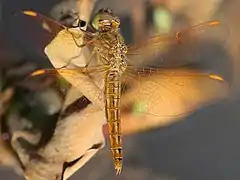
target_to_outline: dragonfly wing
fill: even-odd
[[[23,11],[17,12],[12,16],[11,24],[13,28],[18,30],[17,33],[18,34],[16,38],[25,46],[29,45],[29,49],[31,48],[32,50],[36,52],[42,56],[44,56],[43,52],[44,48],[61,30],[65,29],[65,26],[62,25],[52,19],[45,16],[39,13],[33,11],[27,10]]]
[[[106,67],[102,66],[97,66],[95,67],[88,67],[86,72],[84,67],[75,68],[71,69],[66,68],[54,69],[42,69],[35,71],[30,75],[33,76],[50,75],[54,76],[59,75],[65,79],[66,81],[72,85],[73,91],[74,92],[70,93],[74,95],[73,99],[74,98],[78,95],[83,95],[88,99],[94,104],[98,105],[98,107],[103,109],[104,107],[104,101],[103,92],[101,88],[99,87],[101,82],[94,83],[97,82],[93,80],[93,78],[94,74],[98,74],[97,81],[103,81],[104,73],[103,73],[106,69]],[[74,101],[70,98],[67,103]],[[77,90],[79,91],[77,94]]]
[[[55,65],[54,61],[63,61],[62,65],[68,60],[75,56],[81,51],[77,45],[77,44],[81,44],[83,39],[84,34],[84,42],[89,40],[93,37],[88,35],[92,34],[82,31],[78,28],[69,28],[50,18],[39,13],[29,10],[25,10],[20,13],[16,14],[25,19],[32,20],[27,24],[31,24],[26,26],[22,25],[20,26],[23,27],[23,34],[26,34],[26,38],[35,42],[30,42],[31,46],[36,46],[35,49],[41,54],[43,54],[45,48],[50,44],[50,51],[44,52],[48,55],[50,54],[50,59],[53,65]],[[58,56],[51,55],[55,53],[59,53],[60,59],[58,59]],[[31,27],[35,27],[32,25],[37,25],[36,28],[28,28]],[[62,54],[67,54],[63,57],[61,57]],[[61,64],[57,62],[56,65]],[[29,16],[30,18],[24,18]],[[54,60],[52,58],[54,56]]]
[[[50,33],[54,36],[55,36],[62,30],[67,28],[65,26],[50,18],[46,16],[36,12],[28,10],[24,10],[26,11],[22,11],[22,15],[23,14],[30,17],[35,18],[33,19],[38,21],[38,22],[42,27],[44,29]]]
[[[157,60],[155,59],[156,57],[159,62],[158,63],[159,66],[163,65],[164,67],[169,66],[173,67],[174,66],[185,65],[189,63],[188,61],[182,61],[180,62],[176,59],[169,59],[163,56],[168,52],[169,48],[174,47],[181,48],[183,44],[184,45],[194,42],[198,34],[203,32],[211,27],[219,25],[219,21],[210,21],[200,24],[196,25],[178,32],[172,35],[162,35],[156,36],[147,40],[128,46],[128,51],[127,55],[130,61],[130,63],[137,65],[144,63],[148,63],[149,59],[153,60]]]
[[[23,14],[27,16],[32,17],[37,20],[38,20],[39,24],[43,27],[42,28],[49,32],[55,36],[62,30],[65,29],[65,30],[69,28],[72,28],[73,26],[72,26],[69,24],[68,23],[68,27],[46,16],[36,12],[35,11],[25,10],[26,11],[22,11],[22,15]],[[80,27],[76,27],[78,30],[79,28]],[[77,26],[75,24],[74,27]],[[75,22],[71,23],[74,24],[74,23]],[[79,21],[81,21],[80,19]],[[87,35],[87,32],[86,33]],[[70,25],[70,27],[69,26]]]
[[[123,95],[122,103],[123,105],[123,109],[127,110],[138,115],[149,115],[158,119],[161,118],[174,118],[184,116],[197,109],[197,108],[210,101],[225,97],[227,96],[229,89],[228,84],[219,76],[211,74],[206,74],[202,72],[185,69],[166,69],[161,71],[148,68],[150,69],[142,71],[136,76],[125,75],[126,82],[130,82],[131,85]]]

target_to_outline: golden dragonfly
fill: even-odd
[[[220,21],[211,21],[196,25],[171,35],[159,35],[144,41],[140,43],[127,46],[124,41],[124,39],[120,33],[120,20],[113,12],[110,8],[103,8],[95,15],[91,24],[95,31],[93,32],[82,30],[79,24],[79,29],[83,34],[83,43],[79,44],[77,41],[77,37],[71,36],[75,42],[77,47],[81,48],[86,47],[90,48],[92,51],[85,66],[81,67],[71,68],[66,67],[53,69],[41,69],[32,73],[31,76],[36,76],[44,74],[61,74],[74,75],[80,73],[87,75],[97,73],[104,73],[104,87],[104,99],[105,113],[107,120],[112,155],[113,157],[116,174],[120,174],[123,166],[123,149],[121,129],[121,116],[120,109],[123,108],[120,102],[123,88],[126,81],[129,86],[137,81],[138,77],[145,77],[146,75],[150,75],[158,74],[162,79],[166,79],[166,82],[159,83],[155,81],[156,87],[146,86],[142,86],[137,96],[135,98],[133,93],[131,98],[136,99],[139,94],[143,94],[146,100],[138,104],[139,107],[135,109],[135,112],[143,113],[159,117],[161,117],[161,112],[154,107],[161,103],[161,94],[157,97],[152,97],[156,95],[156,88],[163,89],[171,95],[177,96],[181,98],[183,92],[178,92],[178,88],[168,87],[168,80],[173,79],[176,87],[179,82],[181,86],[187,86],[188,81],[181,81],[188,79],[196,79],[210,82],[214,81],[218,83],[224,83],[224,79],[217,75],[194,70],[181,71],[173,70],[169,71],[160,66],[154,67],[139,67],[139,63],[133,59],[152,57],[158,54],[158,52],[162,50],[164,43],[175,44],[182,43],[184,39],[190,38],[193,35],[206,29],[206,28],[218,25]],[[58,23],[51,19],[33,11],[26,10],[22,12],[25,15],[34,17],[46,23],[52,24],[59,29],[64,30],[68,33],[71,33],[68,28]],[[177,113],[170,110],[165,113],[169,116],[177,116]],[[98,61],[98,66],[91,66],[91,63],[94,59]],[[185,111],[189,111],[190,107]]]

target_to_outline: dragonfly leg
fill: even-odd
[[[87,61],[86,66],[85,64],[84,69],[87,69],[92,59],[93,55],[95,55],[97,50],[98,49],[94,48]]]
[[[96,41],[94,38],[86,42],[79,44],[76,39],[79,39],[83,36],[81,35],[77,36],[73,34],[73,33],[69,31],[69,28],[66,28],[66,29],[71,35],[72,36],[75,43],[77,47],[81,48],[87,45],[91,44]],[[85,32],[83,30],[80,31]]]
[[[99,53],[97,56],[97,60],[99,64],[109,65],[110,63],[109,59],[107,58],[102,54],[100,55]]]

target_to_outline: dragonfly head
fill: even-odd
[[[120,21],[118,17],[114,15],[111,9],[109,8],[102,8],[104,9],[100,9],[98,13],[95,16],[92,22],[92,26],[97,30],[102,32],[113,31],[114,31],[118,29],[120,25]]]

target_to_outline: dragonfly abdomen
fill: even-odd
[[[106,102],[105,104],[106,116],[109,130],[109,134],[111,149],[113,157],[116,174],[120,174],[122,167],[123,154],[122,149],[122,142],[121,127],[120,106],[121,84],[120,79],[120,75],[118,71],[110,71],[106,74],[105,81],[105,88]]]

